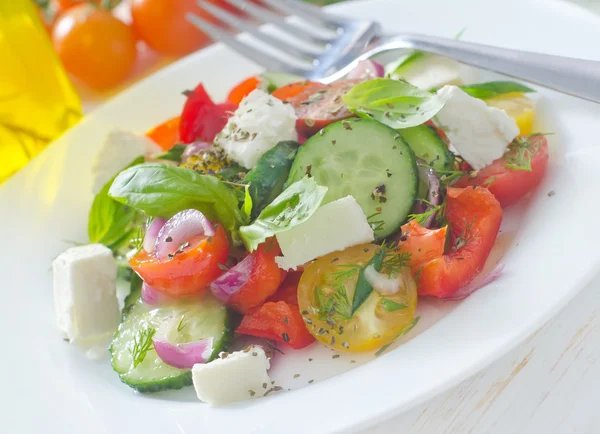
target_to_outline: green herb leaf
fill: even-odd
[[[126,169],[117,176],[109,190],[109,195],[114,199],[129,206],[143,211],[150,216],[156,216],[169,217],[183,210],[193,208],[199,210],[211,220],[217,220],[231,233],[234,241],[238,241],[237,232],[238,227],[247,221],[238,208],[238,199],[235,192],[214,176],[200,174],[191,169],[180,167],[169,166],[157,163],[148,163]]]
[[[277,234],[288,230],[308,220],[314,213],[320,205],[328,189],[323,186],[319,186],[313,178],[306,177],[292,184],[277,197],[273,202],[263,209],[255,221],[250,226],[241,226],[240,231],[241,237],[247,249],[253,251],[268,238]]]
[[[384,307],[388,312],[392,312],[397,310],[404,309],[407,307],[405,304],[398,303],[390,299],[384,298],[382,298],[381,302]]]
[[[384,353],[394,342],[394,341],[410,332],[416,325],[419,321],[421,317],[417,317],[408,325],[396,336],[392,342],[381,347],[375,354],[376,358],[377,357]]]
[[[399,129],[417,126],[429,120],[439,112],[446,103],[446,99],[436,94],[424,91],[404,81],[380,78],[361,83],[353,87],[343,98],[346,105],[349,110],[361,117],[374,119],[395,129]]]
[[[132,357],[133,367],[136,368],[145,358],[147,353],[153,346],[152,337],[156,334],[156,329],[152,328],[140,330],[134,339],[133,348],[130,348],[129,351]]]
[[[250,192],[250,185],[246,185],[245,187],[244,198],[242,209],[243,213],[249,221],[252,213],[253,205],[253,203],[252,198]]]
[[[156,155],[155,158],[165,160],[172,161],[180,163],[183,154],[187,146],[188,145],[182,144],[177,144],[167,151],[163,153]]]
[[[535,90],[517,82],[507,81],[494,81],[490,82],[459,86],[460,88],[471,96],[476,98],[483,99],[514,92],[523,93],[535,92]]]
[[[369,296],[372,293],[373,289],[372,285],[368,282],[364,275],[365,269],[372,265],[376,271],[380,272],[386,253],[384,248],[380,248],[366,265],[366,266],[361,269],[357,280],[352,303],[351,316],[359,309],[362,304]]]
[[[531,163],[531,158],[539,151],[540,143],[536,140],[531,140],[544,135],[537,133],[527,136],[521,136],[514,139],[508,147],[509,151],[505,155],[505,167],[513,170],[530,171],[532,170]]]
[[[128,241],[131,236],[132,227],[137,211],[130,207],[116,201],[110,197],[108,192],[116,177],[107,182],[103,187],[96,195],[89,213],[88,224],[88,235],[90,243],[101,243],[114,250],[120,246],[124,241]],[[140,156],[127,166],[128,168],[144,163],[144,157]]]

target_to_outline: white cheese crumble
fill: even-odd
[[[228,121],[225,127],[215,138],[215,145],[223,149],[229,158],[248,169],[253,168],[263,154],[272,148],[281,141],[294,140],[298,138],[295,126],[297,117],[292,106],[283,102],[260,89],[256,89],[243,99],[235,113]]]
[[[140,135],[125,130],[115,129],[108,134],[92,168],[92,172],[94,177],[93,186],[93,193],[97,194],[106,183],[135,159],[140,156],[161,152],[161,148],[153,141],[144,135]]]
[[[271,380],[267,372],[270,367],[270,363],[263,348],[255,345],[242,350],[231,353],[221,353],[219,358],[206,364],[195,364],[192,369],[192,377],[195,390],[199,399],[212,405],[220,405],[264,396],[272,387]]]
[[[365,215],[355,199],[351,195],[322,206],[305,222],[289,230],[275,235],[281,249],[283,256],[275,258],[280,268],[285,269],[294,269],[316,258],[335,251],[339,251],[358,244],[371,242],[374,238],[374,233]]]
[[[437,123],[447,135],[452,145],[452,150],[459,155],[476,170],[482,169],[504,155],[507,147],[519,133],[519,128],[515,120],[503,110],[488,106],[483,100],[472,97],[456,86],[445,86],[438,91],[439,95],[447,100],[445,106],[436,116]]]
[[[117,265],[111,250],[100,244],[93,244],[70,248],[58,256],[53,263],[53,284],[54,298],[58,327],[70,342],[87,350],[89,356],[96,358],[103,354],[107,354],[106,350],[111,339],[120,322],[121,316],[116,294],[116,287]]]

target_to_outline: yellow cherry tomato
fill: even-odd
[[[308,329],[315,338],[327,346],[336,350],[350,352],[361,352],[374,350],[390,343],[413,323],[417,300],[416,284],[409,267],[402,265],[399,254],[387,254],[379,273],[387,275],[394,274],[402,283],[400,290],[392,295],[381,295],[376,288],[352,315],[352,302],[360,272],[382,248],[374,244],[364,244],[329,254],[320,258],[306,267],[298,285],[298,298],[300,310],[305,320]]]
[[[534,117],[535,111],[533,101],[523,94],[524,93],[513,92],[485,99],[485,102],[490,106],[498,108],[506,111],[508,115],[514,118],[520,130],[520,135],[528,135],[532,134]]]

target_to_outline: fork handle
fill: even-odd
[[[410,48],[453,58],[464,63],[523,79],[556,90],[598,103],[600,103],[600,61],[585,60],[509,49],[427,35],[412,34],[406,35],[383,37],[376,42],[373,48],[372,54],[395,49],[403,49]]]

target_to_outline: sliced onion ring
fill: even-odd
[[[368,283],[372,286],[374,290],[383,295],[393,295],[399,292],[402,287],[402,280],[400,276],[389,277],[386,275],[378,272],[373,265],[370,265],[364,269],[364,276]]]
[[[420,179],[426,180],[428,187],[427,202],[417,199],[413,208],[413,214],[420,214],[426,212],[433,206],[439,206],[442,200],[440,189],[440,182],[433,168],[427,166],[427,163],[422,160],[418,159],[417,160],[419,175]],[[434,224],[437,213],[433,213],[422,225],[424,227],[431,228]]]
[[[473,293],[487,285],[495,281],[502,273],[504,269],[504,264],[499,263],[496,267],[480,279],[477,279],[469,284],[461,288],[454,294],[450,297],[445,298],[445,300],[460,300],[464,299]]]
[[[155,242],[154,250],[156,258],[163,261],[176,252],[182,250],[186,243],[189,243],[187,247],[193,247],[193,241],[199,237],[208,236],[215,236],[215,229],[211,223],[200,211],[193,209],[187,209],[176,214],[166,222],[159,232]]]
[[[384,66],[377,62],[370,60],[361,60],[353,70],[348,74],[346,78],[349,79],[368,80],[376,78],[381,78],[385,76],[385,71]]]
[[[181,161],[184,162],[191,156],[197,155],[200,151],[208,149],[212,147],[211,143],[197,141],[187,145],[181,157]]]
[[[167,221],[164,219],[159,217],[155,217],[152,221],[150,225],[146,230],[146,233],[144,237],[143,244],[143,248],[146,252],[151,253],[153,252],[156,240],[159,233],[161,229]]]
[[[142,286],[141,296],[144,302],[149,305],[157,305],[165,302],[171,300],[171,298],[154,288],[144,282]]]
[[[225,303],[232,296],[238,292],[249,280],[255,263],[255,254],[250,254],[237,264],[210,284],[210,288],[212,293],[216,298]]]
[[[152,339],[154,348],[160,359],[165,363],[179,369],[191,369],[195,363],[205,363],[209,360],[214,350],[212,337],[195,341],[184,343],[172,343],[168,338],[171,331],[179,325],[180,318],[174,318],[165,322],[161,325]]]

